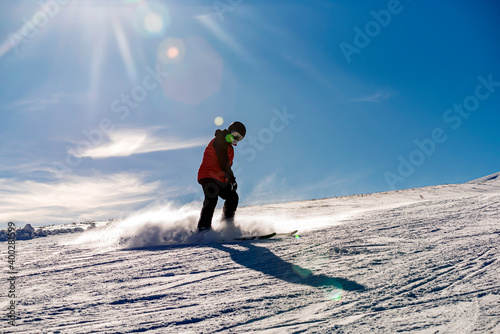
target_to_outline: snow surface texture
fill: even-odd
[[[499,172],[492,174],[475,180],[468,182],[471,183],[483,183],[500,180],[500,172]]]
[[[219,225],[207,240],[195,244],[190,231],[195,228],[200,206],[150,208],[102,229],[94,229],[80,234],[58,235],[17,242],[17,266],[20,271],[16,281],[18,319],[16,328],[3,321],[0,328],[3,333],[256,333],[500,333],[500,275],[499,256],[500,234],[500,179],[490,181],[432,187],[368,195],[242,208],[237,211],[238,224],[229,234]],[[292,231],[298,228],[302,237],[277,240],[234,242],[213,242],[240,234]],[[2,293],[1,308],[5,314],[8,301]]]

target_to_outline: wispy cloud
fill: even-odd
[[[318,194],[323,194],[320,196],[332,197],[339,193],[345,186],[351,186],[356,181],[370,174],[367,170],[354,174],[333,174],[321,180],[317,180],[301,186],[290,186],[285,178],[280,178],[277,173],[267,175],[260,179],[254,186],[252,190],[245,200],[245,204],[252,205],[257,205],[267,203],[280,203],[298,200],[302,200],[318,198]]]
[[[348,194],[356,190],[361,180],[374,174],[374,170],[368,169],[364,169],[354,172],[336,172],[319,181],[311,182],[311,184],[300,188],[300,193],[307,198],[317,198],[318,194],[322,194],[320,196],[330,197]]]
[[[14,178],[0,178],[0,222],[4,223],[11,221],[38,224],[68,223],[74,221],[83,221],[91,219],[100,219],[119,218],[148,203],[167,195],[164,191],[165,187],[160,185],[160,181],[150,182],[145,182],[143,176],[130,173],[121,173],[110,175],[88,176],[80,176],[70,175],[52,182],[42,182],[31,180],[21,180]],[[169,189],[174,193],[179,189]]]
[[[297,199],[297,192],[286,184],[287,182],[285,178],[280,179],[275,172],[274,174],[267,175],[257,181],[249,195],[245,199],[245,205],[257,205],[267,203],[277,203],[286,202]]]
[[[375,103],[379,103],[384,101],[395,95],[396,92],[391,90],[385,89],[386,90],[381,90],[374,93],[370,95],[365,96],[351,99],[350,102],[362,102]]]
[[[69,104],[79,104],[88,102],[90,97],[83,93],[73,93],[62,92],[58,93],[45,96],[33,97],[17,100],[7,105],[7,109],[13,109],[18,110],[24,112],[30,112],[50,110],[54,106],[62,103]]]
[[[281,203],[300,200],[306,200],[325,197],[332,197],[352,193],[357,187],[357,183],[362,179],[372,175],[374,171],[367,169],[356,172],[348,173],[337,172],[330,175],[320,180],[316,180],[305,185],[295,186],[290,185],[286,178],[280,178],[277,173],[266,175],[257,182],[249,194],[244,200],[244,205],[259,205],[267,203]]]
[[[137,154],[161,151],[176,150],[206,145],[209,139],[205,138],[163,138],[153,135],[157,129],[128,129],[126,130],[116,130],[108,133],[108,141],[97,146],[90,147],[82,151],[74,151],[70,152],[75,156],[80,157],[102,158],[115,157],[123,157]]]
[[[333,83],[331,77],[327,75],[319,69],[318,69],[316,64],[313,62],[287,52],[282,52],[283,59],[300,71],[306,76],[312,80],[320,86],[329,91],[329,94],[336,96],[342,96],[343,94],[337,85]]]

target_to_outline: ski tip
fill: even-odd
[[[276,234],[276,232],[271,233],[266,235],[259,235],[244,237],[233,239],[237,241],[255,240],[269,239],[275,236]]]
[[[277,233],[276,236],[281,237],[295,236],[298,232],[298,230],[295,230],[291,232],[281,233]]]
[[[273,237],[276,236],[276,232],[272,232],[274,233],[270,233],[270,234],[258,237],[258,239],[268,239]]]

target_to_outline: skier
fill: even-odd
[[[215,208],[219,197],[225,200],[223,210],[222,221],[232,224],[234,223],[234,217],[238,204],[239,198],[236,192],[237,186],[236,180],[231,167],[233,163],[234,153],[233,146],[243,139],[246,133],[246,128],[241,122],[235,121],[229,125],[227,129],[222,130],[218,129],[215,133],[215,138],[211,140],[204,152],[203,159],[198,172],[198,183],[203,187],[203,191],[205,196],[197,228],[201,231],[211,229],[212,219]]]

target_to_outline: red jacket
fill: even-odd
[[[230,133],[226,130],[217,130],[215,133],[215,137],[207,146],[204,153],[202,162],[198,172],[198,182],[202,179],[211,178],[215,179],[223,183],[234,182],[235,178],[231,168],[234,156],[234,150],[231,144],[226,140],[226,136]]]

